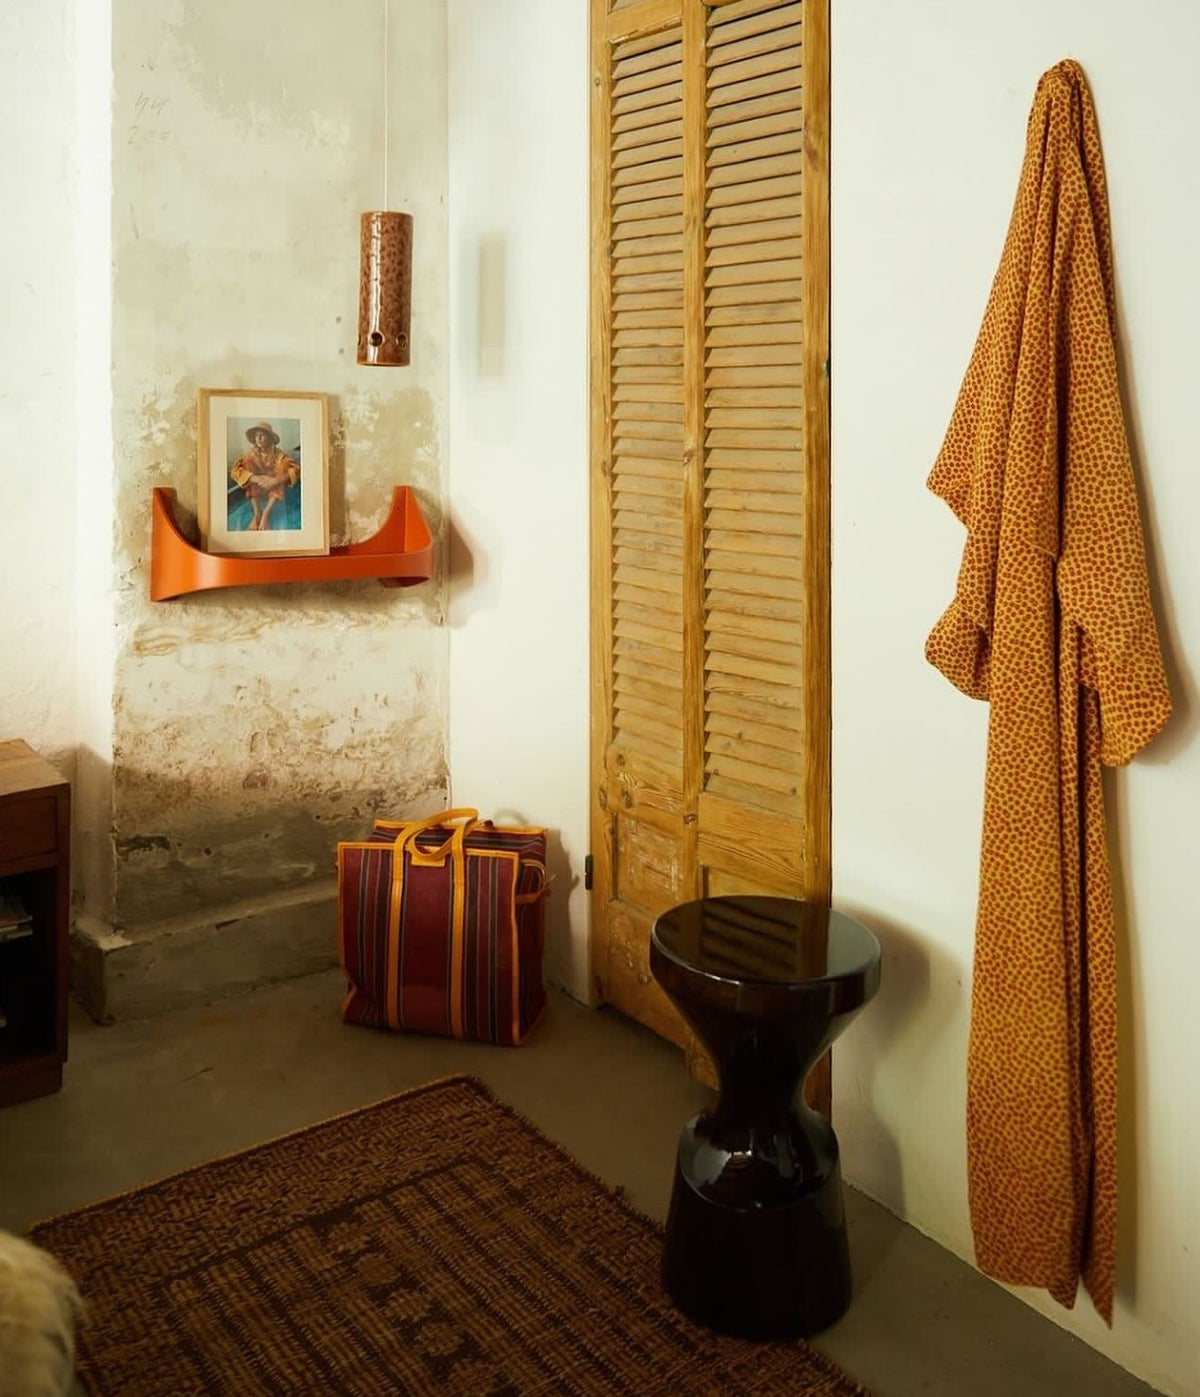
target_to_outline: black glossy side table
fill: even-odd
[[[783,1338],[812,1334],[832,1324],[850,1305],[851,1283],[837,1140],[831,1125],[803,1102],[799,1089],[812,1066],[879,987],[881,950],[874,936],[853,919],[817,904],[784,898],[735,896],[704,899],[679,905],[657,918],[651,935],[650,966],[654,977],[704,1043],[718,1068],[720,1088],[715,1108],[690,1120],[680,1138],[665,1242],[662,1280],[676,1307],[715,1330],[749,1338]]]

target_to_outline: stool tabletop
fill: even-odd
[[[792,985],[859,979],[878,969],[881,952],[875,936],[851,917],[818,903],[783,897],[738,895],[705,898],[677,905],[655,919],[651,937],[660,953],[686,971],[733,984]]]

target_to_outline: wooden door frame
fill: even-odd
[[[803,210],[805,237],[803,382],[806,442],[803,550],[805,636],[808,649],[803,676],[803,752],[806,771],[803,850],[798,851],[805,897],[828,903],[831,896],[831,781],[829,305],[830,151],[829,0],[804,0],[803,88],[805,92]],[[592,0],[590,20],[590,327],[589,342],[590,409],[591,657],[592,672],[590,829],[594,895],[612,888],[613,865],[604,759],[613,705],[611,576],[595,566],[596,558],[612,557],[610,424],[613,410],[611,364],[612,271],[608,251],[612,222],[610,167],[612,92],[611,43],[679,25],[685,47],[703,41],[707,12],[732,0],[642,0],[610,13],[605,0]],[[694,739],[696,721],[703,723],[703,675],[695,676],[694,665],[685,670],[684,723]],[[589,898],[589,958],[596,997],[603,998],[597,911]],[[685,441],[685,491],[702,490],[700,441]],[[685,231],[696,229],[685,255],[703,257],[703,210],[688,205],[685,194]],[[685,300],[684,315],[703,323],[703,294]],[[684,394],[695,392],[700,377],[685,380]],[[818,1098],[828,1093],[828,1061],[824,1089],[814,1081]],[[685,589],[685,609],[696,589]]]

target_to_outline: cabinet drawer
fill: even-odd
[[[38,799],[9,801],[0,806],[0,862],[13,861],[55,852],[57,841],[56,803],[52,797]]]

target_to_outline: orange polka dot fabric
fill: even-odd
[[[928,638],[925,656],[959,689],[990,704],[968,1071],[968,1174],[970,1210],[979,1267],[1004,1283],[1043,1287],[1069,1308],[1081,1277],[1099,1313],[1111,1324],[1116,1261],[1117,961],[1100,766],[1127,763],[1167,722],[1170,702],[1152,609],[1135,486],[1118,385],[1110,224],[1098,126],[1083,70],[1069,59],[1042,75],[1029,119],[1026,153],[1010,228],[983,322],[944,443],[927,483],[968,529],[954,600]]]

